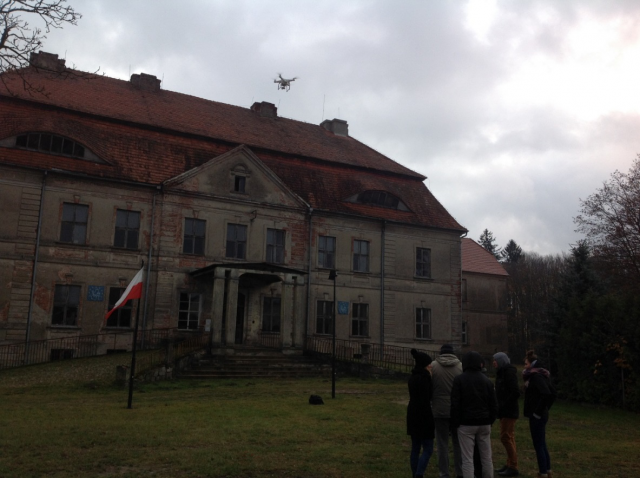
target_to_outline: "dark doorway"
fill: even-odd
[[[238,292],[237,307],[236,321],[235,336],[235,344],[243,344],[244,328],[245,311],[246,303],[246,295],[242,292]]]

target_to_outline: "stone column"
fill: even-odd
[[[306,314],[306,293],[304,277],[301,275],[294,276],[294,281],[293,288],[294,292],[293,311],[293,347],[303,347],[304,343],[306,328],[305,318]]]
[[[293,343],[293,328],[294,312],[293,308],[294,296],[294,291],[293,282],[291,274],[284,274],[284,279],[281,284],[282,289],[281,298],[282,309],[281,310],[281,324],[282,342],[283,348],[290,348]]]
[[[228,280],[227,289],[226,321],[226,343],[228,346],[235,344],[235,333],[237,313],[237,304],[239,280],[240,271],[237,269],[232,269]]]
[[[212,320],[212,341],[214,345],[220,345],[222,341],[222,325],[224,302],[225,276],[225,270],[220,267],[216,267],[214,275],[213,295],[211,316]]]

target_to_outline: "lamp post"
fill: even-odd
[[[333,280],[333,303],[332,326],[332,398],[335,398],[335,387],[336,371],[335,367],[336,355],[336,283],[337,273],[335,269],[330,270],[329,280]]]

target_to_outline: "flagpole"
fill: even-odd
[[[138,302],[138,306],[136,312],[136,317],[134,329],[132,351],[132,357],[130,371],[129,384],[128,405],[128,409],[132,409],[133,389],[134,379],[136,359],[137,339],[138,328],[140,308],[141,304],[140,305],[141,300],[139,297]],[[145,267],[144,266],[144,262],[143,260],[141,268]]]

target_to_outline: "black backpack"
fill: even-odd
[[[320,396],[316,395],[311,395],[309,398],[309,404],[314,405],[320,405],[324,404],[323,400]]]

